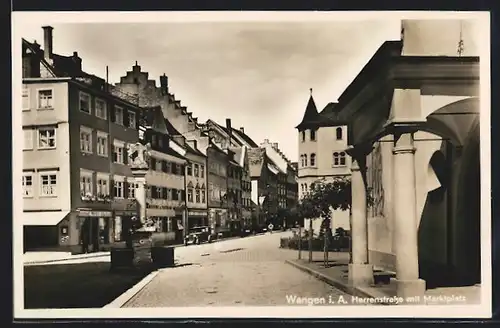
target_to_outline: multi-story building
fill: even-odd
[[[211,143],[207,150],[207,162],[208,204],[209,223],[216,233],[220,233],[225,234],[229,233],[227,182],[227,176],[228,160],[227,153],[225,152],[215,144]]]
[[[244,144],[242,147],[234,149],[235,155],[235,159],[237,159],[241,168],[242,168],[241,173],[241,214],[242,228],[246,229],[250,229],[252,226],[252,214],[253,208],[251,191],[252,191],[249,160],[248,155],[248,149]]]
[[[128,190],[135,182],[127,162],[127,144],[138,142],[138,106],[109,94],[108,86],[104,80],[81,71],[81,60],[76,52],[69,58],[52,53],[52,28],[47,26],[44,30],[44,50],[40,45],[23,40],[23,99],[22,103],[24,143],[23,154],[23,181],[25,246],[29,249],[51,247],[77,252],[85,248],[89,251],[97,251],[113,242],[122,240],[131,217],[137,215],[137,203]]]
[[[299,194],[299,198],[301,198],[314,187],[315,183],[327,182],[337,177],[350,177],[350,158],[345,151],[347,148],[347,123],[339,119],[338,111],[336,109],[336,103],[330,103],[319,113],[311,93],[301,124],[296,127],[298,131],[298,144],[300,160],[298,174]],[[331,228],[335,229],[340,227],[346,230],[350,230],[349,219],[349,211],[337,210],[332,212]],[[313,219],[313,225],[314,233],[319,233],[321,222],[319,219]],[[304,224],[307,228],[309,225],[309,219],[305,219]]]
[[[169,92],[167,75],[160,76],[160,87],[156,86],[155,80],[150,80],[148,72],[143,72],[137,62],[131,70],[126,73],[115,86],[120,93],[125,93],[137,98],[138,103],[143,106],[160,106],[164,116],[167,132],[170,137],[170,144],[184,149],[185,156],[188,161],[185,169],[187,188],[187,228],[209,224],[207,207],[209,202],[208,177],[208,155],[213,153],[207,149],[211,146],[215,147],[207,135],[201,131],[201,126],[197,123],[197,119],[187,112],[186,107],[181,106],[180,101],[176,100],[174,95]],[[219,217],[223,217],[220,201],[217,205]],[[219,156],[218,152],[214,151],[215,156]],[[210,162],[217,162],[216,159]]]
[[[150,144],[149,170],[146,176],[146,217],[155,222],[157,232],[171,232],[175,239],[179,240],[182,238],[186,217],[186,199],[190,199],[189,191],[186,194],[186,182],[184,172],[184,168],[187,162],[184,149],[180,146],[175,147],[174,142],[166,132],[165,120],[160,106],[154,107],[146,107],[142,109],[140,120],[140,128],[139,139],[144,144]]]
[[[226,126],[222,126],[211,120],[208,120],[205,125],[205,130],[215,143],[219,145],[228,155],[228,176],[227,184],[228,194],[228,215],[229,221],[228,226],[230,233],[234,234],[239,232],[243,226],[243,213],[242,190],[242,179],[245,168],[245,157],[246,153],[242,150],[242,146],[233,137],[233,129],[231,125],[231,118],[226,119]],[[250,219],[247,212],[246,221]],[[248,174],[247,170],[244,174]]]
[[[277,176],[277,194],[278,212],[279,216],[277,224],[282,225],[286,225],[286,220],[292,219],[286,217],[291,215],[290,210],[295,206],[297,197],[296,192],[297,187],[296,174],[292,167],[288,159],[279,148],[278,143],[272,143],[266,138],[260,146],[266,150],[266,154],[279,170]],[[288,222],[289,224],[294,222]]]

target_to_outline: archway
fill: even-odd
[[[454,286],[467,286],[480,282],[480,167],[479,122],[477,115],[478,99],[468,99],[452,103],[429,115],[425,130],[443,138],[443,144],[440,150],[436,151],[430,159],[428,169],[433,171],[440,184],[430,188],[422,214],[419,227],[419,276],[427,282],[427,288]]]

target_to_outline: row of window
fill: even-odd
[[[184,175],[183,169],[183,165],[177,163],[159,159],[152,157],[150,157],[149,161],[150,169],[153,170],[169,174],[180,175]]]
[[[188,197],[187,201],[191,203],[205,203],[206,201],[206,191],[203,189],[188,188],[187,193]],[[193,199],[193,195],[195,195],[194,202]]]
[[[33,150],[36,144],[36,149],[52,149],[56,148],[56,127],[50,126],[46,126],[48,127],[28,128],[23,129],[24,141],[23,150]]]
[[[193,163],[190,166],[189,163],[186,167],[186,173],[188,176],[192,176],[197,177],[204,178],[204,174],[205,168],[203,164],[199,164]]]
[[[146,198],[157,199],[169,200],[178,201],[184,201],[185,199],[185,194],[184,190],[172,188],[168,188],[159,186],[150,185],[146,187]]]
[[[346,165],[346,153],[344,152],[334,152],[333,155],[333,167],[342,167]],[[308,166],[312,167],[316,166],[316,155],[317,154],[314,153],[310,154],[310,158],[309,165],[308,164],[308,158],[307,154],[300,155],[301,163],[301,167],[308,167]]]
[[[209,172],[215,174],[221,175],[222,176],[226,176],[226,169],[225,165],[223,165],[217,162],[211,162],[209,165]]]
[[[54,109],[53,96],[53,88],[45,88],[43,89],[37,89],[36,92],[37,105],[37,109]],[[25,86],[23,86],[22,97],[22,111],[26,111],[30,110],[31,105],[30,104],[30,90]]]
[[[130,110],[126,110],[122,107],[115,105],[113,107],[114,118],[113,122],[120,125],[124,125],[127,121],[127,127],[132,128],[136,128],[136,113]],[[54,109],[54,90],[51,88],[45,88],[43,89],[36,89],[37,105],[38,109]],[[98,98],[94,98],[95,116],[102,119],[107,120],[108,116],[107,102],[105,100]],[[84,92],[79,92],[79,110],[84,113],[91,114],[91,107],[92,99],[91,95]],[[30,89],[24,87],[22,95],[22,108],[24,112],[30,110]],[[126,115],[127,119],[124,119]]]
[[[45,171],[43,172],[38,172],[38,174],[34,172],[24,172],[22,177],[22,181],[23,197],[27,198],[31,198],[35,196],[36,192],[35,187],[35,180],[38,176],[39,181],[38,188],[38,193],[39,197],[53,197],[57,196],[58,171]]]
[[[127,198],[131,199],[135,198],[135,192],[137,185],[132,178],[128,178],[124,176],[114,175],[112,184],[110,181],[110,174],[108,173],[95,172],[82,169],[80,171],[80,195],[83,197],[90,197],[97,196],[97,198],[101,198],[113,196],[115,198]],[[112,194],[110,194],[110,185],[113,186]],[[95,183],[96,190],[94,190],[94,179]],[[127,180],[131,179],[131,181]]]
[[[343,131],[341,127],[338,127],[336,130],[336,140],[342,140],[343,138]],[[316,141],[316,131],[318,130],[312,129],[308,131],[311,133],[309,134],[310,138],[309,140],[312,141]],[[305,142],[306,140],[306,132],[305,130],[301,132],[302,142]]]

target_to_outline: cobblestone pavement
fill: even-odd
[[[327,303],[331,300],[337,301],[342,294],[347,301],[350,296],[285,263],[286,259],[296,258],[296,251],[279,249],[279,238],[286,232],[232,240],[219,243],[190,246],[179,249],[176,256],[179,262],[179,267],[162,270],[152,281],[123,307],[131,307],[205,306],[236,306],[240,305],[253,306],[299,304],[292,301],[292,297],[324,299]]]

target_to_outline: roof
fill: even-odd
[[[340,113],[337,109],[338,104],[332,102],[328,104],[321,112],[318,112],[317,108],[312,95],[311,95],[308,102],[303,118],[300,124],[295,127],[300,131],[310,128],[316,128],[324,126],[330,126],[345,125],[346,123],[340,115]]]
[[[250,147],[254,147],[255,148],[259,147],[249,136],[237,129],[232,128],[234,134],[235,133],[247,143]]]
[[[173,126],[169,120],[165,118],[165,123],[167,130],[168,134],[172,136],[181,136],[181,133]],[[186,144],[185,142],[183,147],[186,149],[187,152],[197,155],[201,156],[206,157],[201,151],[192,147],[187,143]]]

